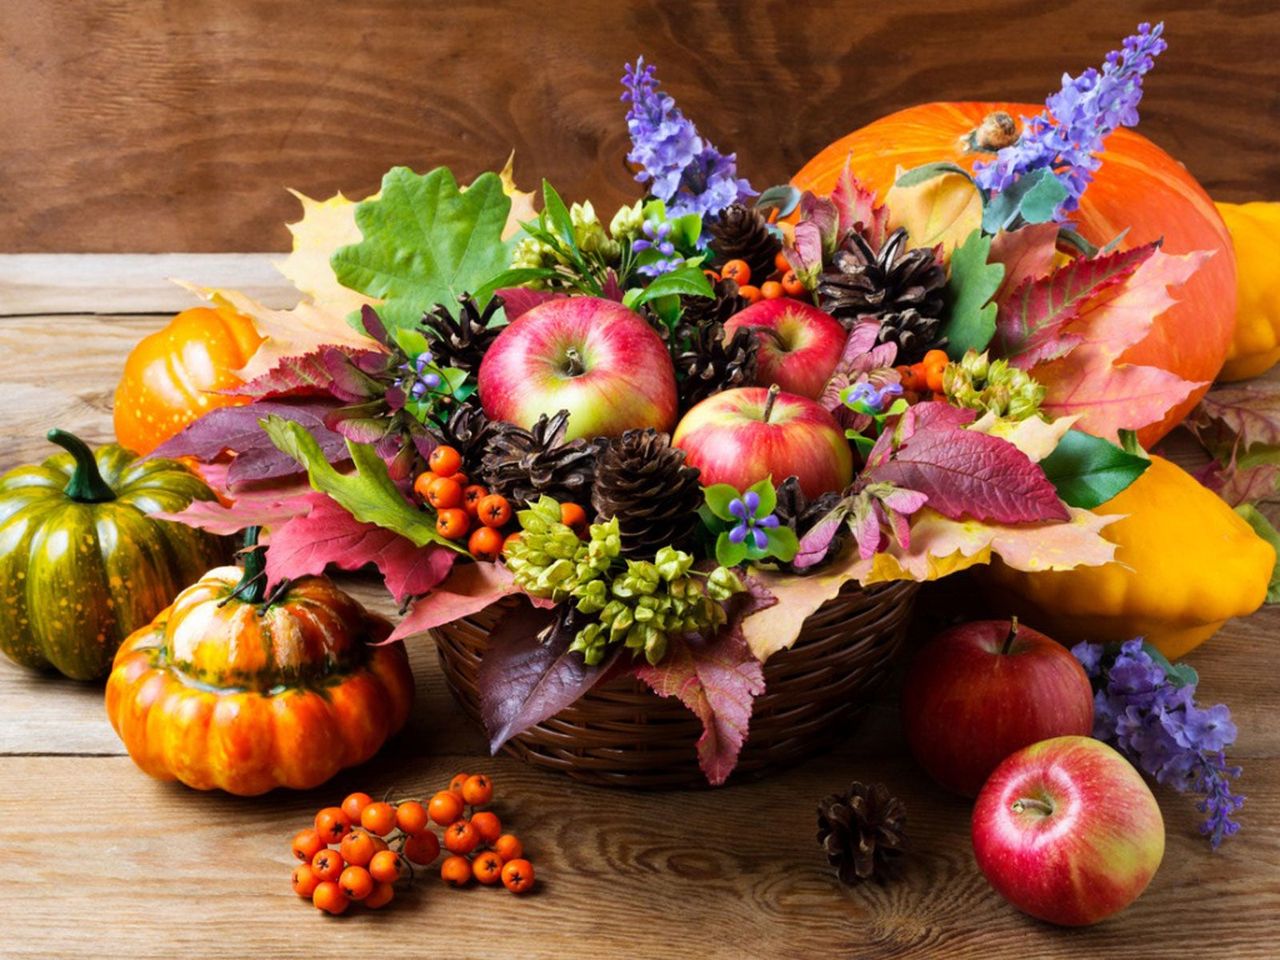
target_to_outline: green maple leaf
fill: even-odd
[[[991,300],[1003,281],[1005,268],[1001,263],[987,263],[993,238],[975,229],[951,256],[951,271],[946,290],[949,307],[949,319],[944,330],[949,342],[948,353],[953,360],[960,360],[969,349],[983,351],[995,335],[997,307]]]
[[[379,197],[359,203],[354,216],[364,238],[360,243],[339,248],[331,257],[331,265],[340,284],[384,301],[377,311],[391,333],[415,325],[434,305],[443,304],[455,313],[458,295],[477,290],[509,264],[510,247],[501,237],[511,205],[497,173],[484,173],[462,191],[450,171],[442,166],[422,176],[404,167],[393,168],[384,176]]]

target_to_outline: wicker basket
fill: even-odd
[[[918,585],[904,582],[864,589],[851,584],[808,619],[794,647],[770,657],[764,668],[767,691],[756,700],[748,737],[732,780],[755,779],[824,751],[847,735],[902,650],[912,601]],[[636,789],[675,789],[707,786],[696,759],[695,744],[702,733],[701,723],[677,700],[658,697],[635,677],[622,677],[594,688],[571,707],[510,740],[503,749],[536,767],[562,772],[581,782]],[[480,713],[477,675],[489,632],[515,601],[508,600],[431,632],[448,685],[466,713],[479,724]]]

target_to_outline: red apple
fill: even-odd
[[[1095,923],[1125,908],[1144,891],[1162,861],[1165,843],[1164,825],[1157,802],[1142,777],[1116,750],[1090,737],[1065,736],[1036,743],[1003,760],[978,796],[972,817],[972,837],[977,864],[993,887],[1015,907],[1033,916],[1056,924],[1077,926]]]
[[[780,392],[776,385],[768,390],[758,387],[732,389],[703,400],[685,415],[676,428],[672,443],[686,451],[686,462],[700,469],[702,485],[725,483],[740,491],[771,475],[777,483],[794,474],[806,495],[814,498],[825,492],[844,489],[852,481],[852,455],[844,433],[830,413],[810,399]]]
[[[778,298],[759,301],[731,317],[725,325],[725,335],[730,338],[736,330],[743,327],[752,328],[759,343],[756,382],[764,387],[776,382],[783,391],[814,399],[820,396],[842,353],[847,336],[846,330],[837,320],[816,307],[791,298]]]
[[[1074,656],[1064,647],[1043,634],[1012,622],[991,620],[963,624],[941,632],[918,651],[904,683],[902,703],[904,729],[910,749],[924,770],[941,785],[972,798],[1001,760],[1024,746],[1053,737],[1090,734],[1093,726],[1093,695],[1088,677]]]
[[[552,415],[562,409],[569,411],[567,438],[619,435],[629,429],[651,427],[668,432],[677,418],[677,396],[674,370],[666,345],[641,317],[615,301],[582,296],[547,301],[525,312],[501,332],[485,354],[478,375],[478,392],[487,417],[530,428],[542,414]]]

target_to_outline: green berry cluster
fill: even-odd
[[[655,664],[665,655],[669,636],[687,633],[711,633],[726,621],[723,603],[746,587],[732,569],[721,566],[706,574],[693,570],[694,557],[669,546],[660,549],[652,561],[620,558],[621,544],[617,518],[591,525],[588,539],[582,540],[560,520],[560,505],[545,495],[529,508],[517,514],[523,534],[508,546],[507,563],[518,586],[528,594],[558,602],[573,602],[579,612],[595,617],[577,633],[570,649],[580,652],[589,666],[601,663],[609,646],[620,643]]]
[[[998,417],[1015,420],[1024,420],[1038,413],[1045,396],[1045,388],[1024,371],[1012,366],[1004,359],[989,360],[987,353],[971,350],[958,362],[949,364],[943,374],[943,387],[948,400],[956,406],[991,412]]]

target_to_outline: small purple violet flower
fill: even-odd
[[[1195,684],[1176,684],[1150,655],[1139,638],[1125,642],[1109,664],[1102,644],[1080,643],[1071,649],[1094,685],[1095,697],[1094,737],[1114,745],[1148,775],[1181,792],[1197,793],[1205,797],[1196,806],[1207,817],[1201,828],[1214,848],[1239,831],[1239,823],[1232,819],[1244,804],[1245,797],[1232,792],[1231,780],[1240,776],[1241,767],[1228,765],[1223,751],[1235,741],[1237,729],[1225,704],[1200,709],[1194,702]]]
[[[879,390],[871,381],[862,381],[849,387],[844,397],[844,403],[849,407],[866,414],[882,413],[893,397],[902,396],[903,390],[899,383],[888,383]]]
[[[749,489],[742,497],[731,500],[729,506],[730,513],[740,521],[728,532],[729,540],[734,543],[743,543],[750,534],[756,550],[764,550],[768,545],[767,530],[778,527],[779,521],[776,515],[770,514],[764,517],[756,517],[760,504],[759,494]]]
[[[646,66],[642,56],[635,63],[626,65],[622,82],[625,89],[621,99],[631,103],[626,119],[633,146],[627,160],[640,168],[635,179],[649,185],[649,193],[665,202],[672,218],[691,212],[712,218],[730,204],[757,194],[747,181],[736,176],[736,154],[723,155],[699,135],[691,121],[685,118],[672,97],[659,92],[653,66]]]
[[[672,224],[667,220],[651,219],[645,219],[642,229],[642,237],[633,241],[632,250],[640,252],[654,248],[661,255],[661,259],[637,268],[641,274],[651,277],[655,277],[678,270],[687,261],[677,254],[674,244],[670,239]]]
[[[1100,71],[1090,67],[1075,79],[1064,73],[1062,88],[1046,100],[1046,110],[1027,121],[1019,141],[997,152],[995,159],[974,165],[977,185],[993,194],[1003,191],[1028,172],[1049,167],[1069,193],[1056,212],[1059,220],[1078,207],[1080,198],[1101,164],[1099,154],[1105,138],[1117,128],[1135,126],[1139,120],[1137,108],[1143,94],[1143,77],[1153,67],[1155,58],[1168,47],[1162,38],[1163,24],[1141,23],[1137,33],[1125,39],[1121,50],[1109,52]]]

